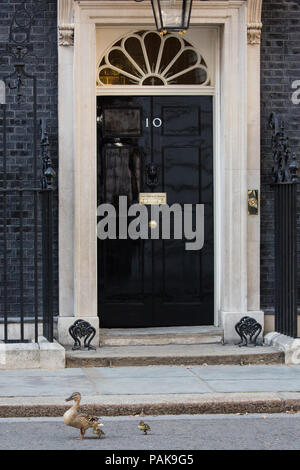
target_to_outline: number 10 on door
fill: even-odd
[[[158,128],[162,126],[162,120],[159,118],[154,118],[152,121],[152,126]],[[146,128],[149,128],[149,122],[150,122],[149,118],[146,118]]]

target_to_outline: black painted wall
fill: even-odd
[[[48,129],[51,155],[57,172],[57,149],[58,137],[57,100],[57,0],[0,0],[0,81],[13,72],[15,59],[9,54],[16,54],[16,43],[22,43],[26,73],[37,78],[37,95],[36,119],[45,118]],[[7,140],[6,148],[7,164],[6,175],[4,170],[3,109],[0,110],[0,187],[19,188],[40,187],[41,166],[38,153],[37,166],[38,170],[37,179],[34,178],[33,143],[34,125],[33,80],[24,78],[21,89],[22,97],[18,104],[17,99],[17,89],[11,89],[17,85],[16,77],[12,79],[6,78],[6,97],[7,107],[6,132]],[[8,312],[9,316],[19,316],[21,295],[20,286],[20,201],[18,195],[7,196],[7,276]],[[24,227],[23,248],[23,263],[24,315],[31,318],[34,311],[34,275],[33,198],[24,193],[23,223]],[[2,195],[0,202],[0,320],[4,312],[4,278],[3,209],[4,199]],[[55,198],[55,211],[53,247],[55,256],[54,265],[54,313],[57,314],[58,305],[57,232],[58,225],[57,212],[57,192]],[[42,278],[41,263],[41,225],[39,217],[38,226],[38,262],[39,308],[42,302],[41,289]]]
[[[262,20],[263,24],[261,56],[261,128],[262,132],[261,141],[261,263],[261,307],[266,311],[273,311],[274,307],[274,203],[273,191],[270,185],[272,163],[271,142],[271,132],[268,126],[268,119],[271,112],[275,111],[281,120],[285,121],[287,133],[289,137],[292,150],[296,153],[300,162],[300,105],[292,104],[292,82],[300,79],[300,0],[263,0]],[[299,212],[300,201],[298,197],[298,226],[300,230],[300,221]],[[300,276],[298,276],[298,293],[300,293]],[[298,255],[300,248],[300,241],[298,236]],[[300,256],[298,256],[298,265],[300,270]]]

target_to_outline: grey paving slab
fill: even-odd
[[[79,391],[83,394],[95,395],[96,392],[93,386],[87,381],[86,377],[82,375],[78,376],[79,375],[71,376],[67,375],[66,377],[40,376],[33,376],[21,377],[5,376],[7,377],[0,376],[0,396],[8,396],[12,397],[17,396],[62,396],[66,398],[74,391]]]
[[[46,369],[28,369],[6,370],[0,370],[0,378],[9,376],[16,377],[29,377],[33,376],[40,377],[63,377],[74,376],[83,377],[85,376],[84,372],[82,368],[66,368],[64,369],[54,369],[50,370]]]
[[[300,365],[289,365],[289,368],[293,369],[294,371],[300,374]]]
[[[260,365],[234,366],[194,366],[190,368],[191,372],[204,380],[242,380],[240,379],[258,380],[269,379],[290,380],[299,378],[300,370],[298,371],[288,366],[282,365],[266,365],[258,366]]]
[[[155,396],[162,395],[166,396],[200,394],[213,395],[213,392],[220,393],[283,392],[300,392],[300,366],[268,365],[256,366],[159,366],[137,367],[98,367],[85,369],[41,370],[28,370],[0,371],[0,397],[62,397],[62,400],[75,391],[81,392],[83,396],[96,397],[107,396]]]
[[[266,380],[262,379],[252,380],[226,380],[207,380],[206,383],[216,392],[225,392],[229,393],[238,392],[269,392],[292,391],[300,391],[300,380],[286,380],[270,379]]]
[[[130,367],[115,367],[111,368],[105,367],[101,367],[85,368],[84,371],[89,377],[104,378],[147,378],[151,379],[171,377],[191,377],[191,373],[190,370],[183,366],[149,366],[145,367],[141,366],[132,366]]]
[[[162,377],[151,380],[148,378],[140,378],[137,380],[132,380],[129,378],[101,378],[97,379],[96,376],[93,381],[99,393],[107,395],[116,394],[120,395],[135,394],[155,394],[202,393],[210,393],[209,387],[199,379],[195,377]]]

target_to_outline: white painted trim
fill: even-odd
[[[129,86],[117,86],[115,85],[111,87],[96,87],[96,96],[136,96],[140,95],[145,96],[151,96],[158,95],[165,96],[180,95],[191,96],[195,95],[208,96],[215,94],[215,87],[203,87],[191,85],[187,86],[167,86],[169,85],[161,86],[141,86],[137,86],[133,85]]]
[[[220,118],[221,114],[221,78],[220,74],[221,68],[221,59],[220,55],[221,47],[221,29],[218,27],[218,34],[215,61],[215,85],[213,101],[213,117],[214,159],[213,165],[214,177],[213,181],[214,197],[214,325],[219,327],[220,323],[219,313],[221,310],[221,274],[222,270],[221,257],[221,226],[220,222],[222,218],[221,215],[221,202],[222,198],[221,183],[221,124]]]
[[[221,27],[220,44],[221,55],[220,60],[221,66],[220,75],[217,80],[214,98],[215,108],[215,132],[217,140],[215,146],[215,190],[219,192],[215,199],[216,229],[216,273],[220,274],[216,281],[218,322],[226,323],[226,318],[247,314],[247,137],[247,2],[234,0],[219,2],[194,2],[191,23],[191,27],[198,25],[215,25]],[[74,221],[73,232],[69,235],[74,237],[74,288],[73,311],[75,316],[97,317],[96,181],[96,95],[95,91],[96,37],[96,27],[122,26],[135,27],[142,25],[153,26],[153,18],[150,2],[117,2],[93,0],[95,1],[75,1],[74,100],[75,104],[74,117],[74,207]],[[68,175],[61,175],[61,186]],[[173,86],[169,94],[174,94]],[[194,94],[194,90],[190,88],[190,94]],[[211,90],[207,90],[208,94],[213,94]],[[59,263],[64,264],[64,257]],[[146,93],[145,86],[142,93]],[[138,92],[132,89],[133,94]]]
[[[220,287],[221,283],[221,229],[219,222],[221,219],[221,203],[220,180],[221,163],[220,120],[220,115],[221,111],[220,104],[220,36],[221,34],[220,27],[215,25],[213,28],[215,29],[217,38],[214,48],[215,66],[215,78],[216,86],[211,86],[191,85],[185,86],[181,85],[177,86],[138,86],[132,85],[128,86],[96,86],[96,95],[99,96],[193,96],[213,96],[213,150],[214,148],[213,161],[214,209],[214,325],[219,326],[220,297],[221,289]]]

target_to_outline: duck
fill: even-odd
[[[150,426],[146,423],[145,423],[142,421],[140,421],[138,427],[141,431],[143,431],[146,436],[148,432],[152,430],[151,429]]]
[[[74,405],[68,410],[64,413],[63,418],[64,424],[75,428],[80,429],[81,436],[75,439],[80,440],[84,439],[85,434],[87,429],[92,428],[94,433],[98,435],[99,438],[103,437],[104,432],[98,428],[103,425],[100,421],[101,418],[91,415],[83,413],[78,413],[78,409],[80,404],[81,398],[81,394],[78,392],[73,392],[71,396],[66,399],[66,401],[75,401]]]

